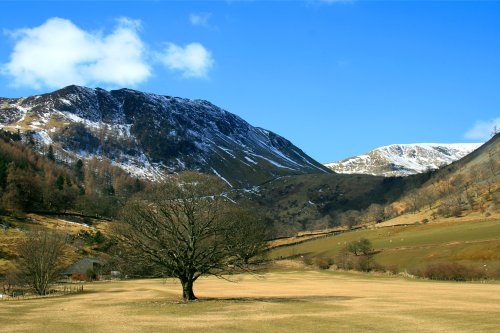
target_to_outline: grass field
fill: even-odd
[[[473,221],[449,219],[434,223],[410,226],[396,226],[384,228],[366,229],[315,240],[292,246],[274,249],[269,254],[270,258],[288,257],[297,255],[334,257],[347,243],[363,237],[371,240],[376,251],[380,251],[373,258],[382,265],[395,265],[402,269],[411,269],[431,262],[448,261],[454,261],[483,267],[496,270],[500,268],[500,219],[494,219],[478,219]]]
[[[496,332],[500,326],[500,283],[452,283],[406,280],[400,277],[371,276],[365,274],[309,271],[276,271],[259,276],[246,275],[236,276],[232,282],[214,278],[201,279],[194,287],[200,300],[187,304],[180,303],[180,286],[175,280],[138,280],[94,283],[86,286],[86,293],[40,299],[12,301],[0,301],[0,332],[201,332],[353,332]]]

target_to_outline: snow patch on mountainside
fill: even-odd
[[[359,156],[354,156],[340,161],[325,164],[325,166],[338,173],[351,174],[367,174],[383,176],[405,176],[424,172],[430,169],[437,169],[462,158],[478,148],[483,143],[464,143],[450,144],[428,143],[420,143],[416,144],[395,144],[378,148]]]
[[[93,89],[75,86],[69,86],[51,93],[18,99],[0,98],[0,127],[13,131],[19,128],[25,135],[33,137],[41,151],[49,145],[70,159],[107,158],[114,164],[139,177],[155,180],[161,179],[162,175],[185,170],[193,170],[212,173],[234,186],[245,186],[258,184],[283,175],[313,173],[329,173],[328,169],[312,159],[286,139],[270,131],[252,126],[241,118],[206,101],[144,93],[129,89],[107,91],[99,88]]]

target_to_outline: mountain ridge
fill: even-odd
[[[329,173],[328,169],[307,155],[288,140],[271,131],[253,126],[238,116],[220,108],[207,101],[152,94],[126,88],[108,91],[100,88],[89,88],[72,85],[50,93],[22,98],[0,98],[0,127],[13,131],[18,130],[29,134],[44,146],[52,145],[58,150],[78,158],[86,158],[94,156],[104,156],[136,176],[156,180],[164,174],[186,170],[195,170],[214,174],[232,185],[251,185],[284,175],[311,173]]]
[[[416,143],[412,144],[395,144],[379,147],[361,155],[353,156],[336,162],[326,163],[324,165],[337,173],[354,174],[367,174],[379,176],[406,176],[410,175],[438,169],[453,162],[462,158],[480,147],[483,143],[453,143],[449,144],[437,143]]]

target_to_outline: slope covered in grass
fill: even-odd
[[[302,255],[309,257],[325,256],[334,258],[347,243],[362,238],[366,238],[372,241],[376,253],[373,258],[380,264],[387,266],[397,266],[400,270],[420,268],[429,263],[448,261],[474,265],[486,269],[495,270],[500,268],[500,220],[497,215],[489,218],[479,218],[472,221],[463,221],[451,219],[447,219],[432,223],[410,226],[396,226],[390,227],[358,230],[286,247],[276,248],[269,253],[270,258],[283,258]]]

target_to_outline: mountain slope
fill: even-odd
[[[242,119],[206,101],[150,94],[128,89],[107,91],[99,88],[93,89],[76,86],[69,86],[52,93],[16,99],[0,98],[0,127],[11,131],[20,130],[33,138],[42,147],[51,144],[61,154],[69,158],[104,156],[134,175],[155,180],[161,178],[163,174],[190,169],[215,174],[232,185],[247,185],[256,184],[284,175],[315,173],[329,173],[328,169],[312,159],[286,139],[270,131],[252,126]]]
[[[369,174],[383,176],[405,176],[424,172],[430,169],[437,169],[462,158],[478,148],[482,144],[478,143],[444,144],[427,143],[422,143],[418,144],[396,144],[377,148],[362,155],[350,157],[341,161],[324,164],[325,166],[338,173],[353,174]]]

